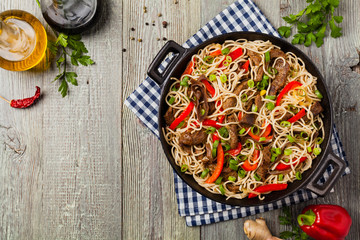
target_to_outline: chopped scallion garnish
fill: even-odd
[[[227,138],[229,135],[229,133],[226,127],[220,127],[222,128],[218,129],[219,134],[224,138]]]
[[[258,110],[257,106],[254,104],[252,106],[252,112],[257,112]]]
[[[251,131],[254,135],[258,135],[260,131],[259,127],[255,126],[253,126],[252,128],[251,126]],[[256,132],[254,132],[254,130],[256,127]]]
[[[221,51],[223,55],[227,55],[230,51],[230,49],[229,48],[225,48],[221,50]]]
[[[259,142],[263,142],[266,141],[266,137],[260,137]]]
[[[266,63],[270,62],[270,52],[269,51],[265,53],[265,61]]]
[[[207,168],[202,172],[202,173],[200,177],[204,179],[206,177],[210,170]]]
[[[319,90],[315,90],[315,93],[318,98],[322,99],[323,97],[323,96]]]
[[[247,83],[250,88],[253,88],[254,86],[254,81],[253,80],[249,80]]]
[[[186,76],[181,80],[180,85],[181,86],[188,87],[189,86],[188,81],[189,81],[189,77],[187,76]]]
[[[222,195],[225,195],[225,187],[224,189],[223,185],[219,185],[219,189]]]
[[[246,102],[248,99],[248,97],[246,93],[245,93],[241,95],[241,100],[242,102]]]
[[[240,135],[244,134],[246,131],[245,127],[244,129],[243,127],[239,132]]]
[[[215,81],[216,79],[216,75],[212,74],[209,76],[209,80],[211,81]]]
[[[261,179],[257,174],[256,172],[254,175],[254,179],[257,181],[261,181]]]
[[[284,152],[284,154],[288,156],[292,154],[292,150],[290,149],[285,149]]]
[[[216,130],[216,128],[214,127],[209,127],[206,131],[207,134],[211,134],[215,132]]]
[[[229,175],[228,180],[234,182],[236,181],[236,178],[232,176],[230,176]]]
[[[227,151],[231,149],[231,148],[229,144],[225,144],[224,147],[226,152]]]
[[[298,180],[302,180],[302,176],[301,172],[297,171],[299,172],[296,172],[296,179]]]
[[[315,155],[319,155],[321,152],[321,148],[315,148],[314,147],[313,152]]]
[[[278,177],[278,181],[282,181],[283,179],[283,174],[279,174]]]
[[[322,143],[324,139],[320,137],[319,136],[316,140],[317,145],[318,144],[321,144]]]
[[[168,101],[168,102],[171,106],[175,101],[175,97],[171,97]]]
[[[276,99],[276,96],[272,95],[267,95],[265,98],[265,99],[274,100]]]
[[[224,74],[223,73],[220,77],[221,82],[224,83],[227,81],[227,76]]]
[[[291,125],[292,124],[288,121],[282,121],[280,124],[280,126],[285,127],[290,127]]]
[[[205,109],[201,109],[200,115],[201,113],[202,117],[205,113]]]
[[[222,181],[223,177],[221,175],[220,178],[219,176],[215,182],[215,184],[220,185]]]
[[[188,165],[184,164],[181,166],[181,172],[186,172],[188,169]]]
[[[269,103],[266,103],[266,108],[271,111],[272,110],[275,108],[275,104],[271,102],[267,102]]]
[[[181,121],[183,122],[180,122],[178,126],[175,128],[181,128],[185,123],[185,121]]]
[[[312,148],[311,147],[307,147],[307,150],[310,154],[312,152]]]
[[[244,178],[246,175],[246,171],[241,168],[238,172],[238,175],[240,178]]]
[[[291,143],[295,142],[295,140],[291,135],[287,135],[287,137],[290,143],[291,141]]]

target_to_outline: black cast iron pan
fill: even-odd
[[[193,189],[204,196],[213,200],[221,203],[239,206],[253,206],[267,204],[281,199],[300,189],[307,189],[321,196],[325,195],[330,191],[337,180],[343,174],[345,167],[345,163],[339,158],[333,154],[330,144],[333,122],[332,111],[332,107],[329,94],[323,78],[319,71],[312,61],[301,51],[297,48],[284,40],[270,35],[253,32],[235,32],[233,33],[223,34],[208,40],[197,46],[189,49],[185,49],[173,41],[168,41],[155,58],[148,69],[148,74],[162,89],[158,119],[158,123],[161,143],[168,160],[178,175]],[[266,195],[265,199],[261,201],[257,198],[233,199],[233,198],[226,200],[226,197],[219,194],[213,194],[202,187],[194,180],[192,176],[181,172],[179,166],[177,166],[171,154],[171,148],[165,140],[161,129],[166,126],[163,116],[168,108],[165,99],[171,84],[170,77],[175,77],[179,78],[184,71],[193,54],[196,54],[199,50],[212,43],[222,43],[226,40],[238,40],[236,39],[259,40],[270,40],[273,44],[278,46],[285,52],[293,52],[304,61],[307,69],[310,73],[318,78],[317,86],[323,96],[321,103],[324,109],[324,120],[325,133],[324,140],[321,145],[322,153],[313,161],[312,168],[303,173],[301,181],[295,181],[289,184],[287,190],[274,192]],[[319,186],[318,181],[324,173],[329,165],[333,166],[334,170],[328,180],[323,184]],[[160,74],[159,67],[169,53],[174,53],[175,55],[165,69]]]

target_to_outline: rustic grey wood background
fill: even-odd
[[[58,71],[53,67],[45,72],[10,72],[0,69],[0,94],[10,99],[31,96],[35,90],[35,84],[43,88],[43,98],[34,107],[24,110],[11,109],[6,102],[0,102],[0,239],[217,239],[244,239],[243,221],[264,216],[275,235],[284,230],[277,222],[281,209],[246,218],[199,227],[186,227],[184,219],[178,215],[172,171],[155,136],[123,105],[125,99],[143,81],[148,66],[165,41],[156,39],[165,37],[182,43],[219,12],[235,0],[179,0],[177,5],[173,0],[106,0],[101,21],[84,39],[97,65],[77,69],[79,76],[79,87],[71,87],[69,96],[63,99],[57,91],[58,83],[50,83]],[[307,202],[291,207],[293,214],[297,213],[307,204],[322,203],[339,204],[349,211],[354,221],[348,239],[360,240],[359,200],[360,196],[359,157],[360,116],[358,100],[360,96],[360,75],[350,69],[360,61],[356,49],[360,47],[360,13],[357,0],[342,0],[337,13],[344,16],[343,27],[344,36],[337,39],[326,38],[325,43],[321,48],[302,48],[316,63],[325,77],[333,99],[335,119],[352,170],[352,174],[343,178],[335,185],[335,192],[322,199]],[[305,0],[254,0],[275,27],[284,23],[280,17],[301,10],[305,5]],[[32,13],[45,23],[35,1],[0,0],[0,11],[11,9],[22,9]],[[165,30],[160,23],[165,20],[170,24]],[[142,12],[145,5],[148,13]]]

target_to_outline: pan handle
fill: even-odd
[[[321,196],[325,196],[333,187],[333,186],[341,175],[343,174],[346,166],[343,160],[337,156],[330,150],[325,154],[325,155],[322,161],[324,161],[321,165],[321,167],[315,174],[311,181],[305,188]],[[319,180],[323,175],[330,164],[334,167],[334,170],[329,177],[326,182],[322,185],[320,185],[317,183]]]
[[[148,69],[147,74],[160,86],[162,85],[165,80],[168,76],[170,72],[173,68],[176,63],[181,59],[184,54],[186,50],[186,49],[181,46],[175,42],[171,40],[165,44],[156,56],[150,65]],[[159,72],[159,67],[169,53],[175,53],[176,55],[170,61],[162,73]]]

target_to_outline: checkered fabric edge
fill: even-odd
[[[277,202],[261,206],[253,207],[236,207],[215,202],[202,196],[193,190],[174,173],[175,188],[178,204],[179,214],[186,217],[186,224],[189,226],[195,226],[243,217],[283,207],[316,198],[318,196],[310,191],[300,190],[288,197]],[[238,0],[216,16],[187,41],[183,46],[188,48],[193,47],[214,36],[230,32],[239,31],[256,31],[271,34],[275,36],[279,36],[275,29],[252,1],[248,0]],[[142,84],[126,99],[125,105],[131,109],[142,122],[159,138],[157,118],[161,88],[152,80],[148,76]],[[347,166],[344,175],[350,173],[341,142],[334,125],[331,143],[334,153],[340,157],[345,161]],[[320,182],[325,182],[333,170],[330,166]],[[167,58],[160,67],[160,72],[164,69],[169,61]]]

